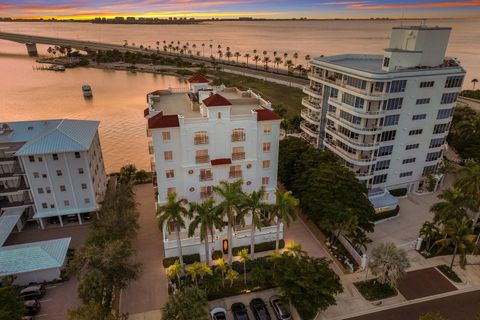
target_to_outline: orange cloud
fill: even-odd
[[[421,3],[399,4],[371,4],[371,2],[355,2],[347,5],[350,7],[357,9],[410,9],[433,8],[458,7],[469,7],[480,6],[480,0],[473,0],[469,1],[462,1],[458,2],[452,1],[444,1],[428,3]]]

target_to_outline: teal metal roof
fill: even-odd
[[[58,239],[8,246],[0,248],[0,277],[55,268],[61,267],[64,263],[71,238],[62,238]]]
[[[13,143],[26,142],[15,154],[19,156],[54,153],[84,151],[89,149],[99,125],[99,121],[77,120],[61,119],[59,120],[33,121],[11,122],[2,124],[11,129],[10,133],[0,137],[0,143]]]
[[[5,209],[4,213],[0,217],[0,247],[3,246],[3,245],[23,213],[24,208],[7,208],[9,209]]]

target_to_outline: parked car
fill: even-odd
[[[279,296],[275,295],[269,299],[269,301],[271,306],[278,320],[292,320],[291,314],[281,301]]]
[[[210,313],[212,320],[226,320],[227,318],[227,313],[225,309],[223,308],[214,308]]]
[[[24,313],[28,316],[32,316],[38,313],[41,307],[40,302],[36,299],[32,299],[34,300],[28,300],[24,302],[25,307],[26,309],[26,313]]]
[[[40,285],[31,285],[25,288],[20,291],[19,296],[25,300],[39,299],[40,298],[44,295],[46,290],[44,285],[42,284],[38,284]]]
[[[256,298],[250,301],[250,307],[253,313],[256,320],[271,320],[271,317],[267,309],[267,307],[263,300],[259,298]]]
[[[242,303],[235,303],[231,305],[231,310],[233,314],[234,320],[250,320],[248,315],[247,310],[244,304]]]

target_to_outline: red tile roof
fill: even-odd
[[[217,159],[211,160],[211,164],[214,165],[225,165],[230,164],[232,163],[230,158],[219,158],[221,159]]]
[[[189,83],[209,83],[210,81],[208,79],[201,75],[195,75],[191,77],[188,80]]]
[[[144,117],[148,116],[149,114],[149,108],[145,108],[147,109],[144,109]]]
[[[160,112],[160,113],[148,119],[148,127],[149,129],[162,128],[179,127],[178,115],[163,115],[163,112]]]
[[[279,115],[272,111],[268,109],[264,108],[260,109],[258,109],[254,110],[257,112],[257,121],[267,121],[278,120],[282,120],[282,119]]]
[[[231,102],[224,97],[219,94],[214,94],[210,96],[202,101],[207,107],[224,106],[228,106],[232,105]]]

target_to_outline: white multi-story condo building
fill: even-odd
[[[152,157],[152,170],[156,172],[157,178],[158,204],[165,204],[168,194],[174,192],[190,201],[200,202],[205,199],[214,196],[213,187],[223,180],[230,181],[243,179],[243,192],[249,193],[263,186],[267,193],[265,202],[274,202],[277,182],[277,166],[281,118],[271,110],[271,104],[251,91],[242,91],[236,88],[212,87],[208,84],[208,79],[201,76],[195,76],[189,79],[189,89],[172,89],[155,91],[147,95],[148,107],[143,114],[148,120],[148,135],[152,138],[149,150]],[[203,257],[204,251],[198,237],[188,238],[184,229],[182,235],[182,245],[185,254],[200,253]],[[250,229],[247,220],[247,227],[237,227],[233,246],[249,244]],[[165,253],[167,257],[177,255],[177,244],[168,232],[164,232]],[[267,227],[257,232],[256,243],[275,240],[275,227]],[[221,248],[225,233],[217,230],[211,247],[217,250]]]
[[[456,60],[445,56],[451,28],[422,26],[393,27],[389,48],[385,50],[383,55],[349,54],[316,58],[311,61],[310,84],[303,89],[308,96],[301,101],[304,107],[301,113],[303,120],[301,127],[305,139],[320,148],[325,148],[334,152],[345,165],[357,174],[358,179],[365,182],[370,189],[384,189],[407,188],[410,192],[424,189],[424,176],[435,171],[439,166],[455,103],[463,82],[465,71]]]
[[[106,190],[107,180],[103,160],[98,132],[99,121],[63,120],[44,120],[0,123],[0,238],[7,236],[13,228],[21,229],[27,220],[37,219],[43,229],[47,223],[58,223],[63,226],[65,216],[68,221],[75,220],[82,224],[82,216],[97,210]]]

